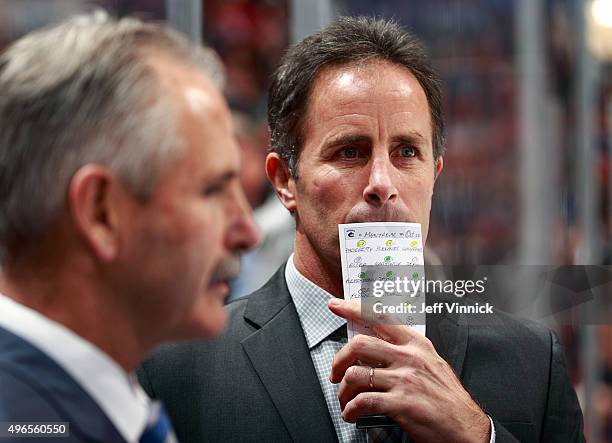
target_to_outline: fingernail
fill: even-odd
[[[334,298],[330,299],[329,302],[328,302],[330,306],[336,306],[336,307],[341,305],[342,304],[344,300],[337,298]]]

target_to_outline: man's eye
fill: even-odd
[[[357,158],[359,153],[357,149],[358,148],[345,148],[340,151],[340,156],[344,158],[349,159]]]
[[[221,193],[224,189],[223,185],[221,184],[213,184],[211,185],[206,187],[203,191],[203,195],[206,196],[212,196]]]
[[[416,150],[412,147],[404,147],[400,149],[400,155],[403,157],[415,157],[416,155]]]

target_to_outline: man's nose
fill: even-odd
[[[226,238],[226,246],[233,251],[244,251],[254,248],[261,240],[261,234],[252,216],[252,211],[250,206],[241,187],[238,184],[235,191],[234,200],[235,204],[233,205],[230,224]]]
[[[393,181],[392,172],[393,166],[387,153],[372,159],[371,167],[368,179],[368,184],[364,190],[363,197],[366,202],[376,207],[381,207],[388,203],[396,200],[398,196],[398,192]]]

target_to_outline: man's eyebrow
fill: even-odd
[[[426,143],[427,139],[418,132],[414,131],[406,134],[397,135],[392,137],[392,142],[396,143],[415,144],[419,144]]]
[[[345,146],[349,145],[362,143],[371,141],[371,137],[365,135],[355,134],[340,134],[342,135],[335,136],[331,138],[324,143],[324,148],[339,146]]]
[[[342,135],[335,136],[331,138],[324,143],[324,149],[327,148],[339,146],[345,146],[363,143],[367,143],[371,142],[371,137],[366,135],[356,134],[340,134]],[[417,144],[422,144],[427,142],[427,139],[417,131],[412,131],[405,134],[397,135],[392,137],[392,143]]]
[[[232,180],[236,177],[238,176],[238,172],[233,170],[229,170],[219,175],[211,177],[208,179],[208,183],[211,184],[217,184],[219,185],[224,184]]]

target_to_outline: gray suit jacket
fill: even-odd
[[[141,383],[151,396],[163,399],[181,442],[226,441],[265,441],[336,442],[337,437],[316,374],[296,310],[286,286],[283,265],[265,286],[246,298],[228,305],[229,326],[222,336],[211,341],[165,346],[155,351],[139,370]],[[531,323],[524,323],[503,315],[497,315],[492,326],[466,326],[447,316],[427,316],[427,334],[439,353],[452,367],[466,388],[495,422],[498,442],[517,440],[527,442],[545,441],[564,442],[583,441],[582,414],[568,377],[561,348],[555,336],[547,329]]]

